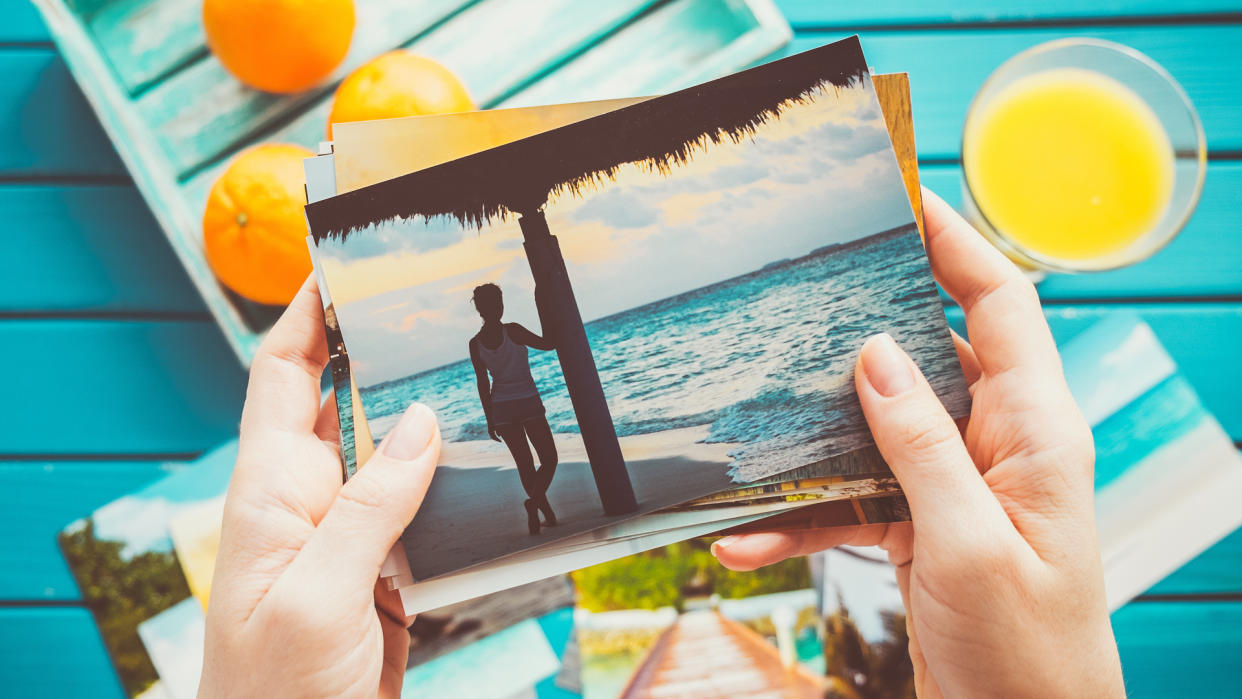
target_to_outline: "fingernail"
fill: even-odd
[[[412,403],[404,412],[398,422],[382,442],[380,450],[383,455],[395,459],[405,461],[415,459],[425,451],[431,440],[436,428],[436,420],[432,411],[426,406],[420,403]]]
[[[720,550],[728,547],[737,541],[738,537],[734,535],[730,535],[717,540],[711,544],[710,549],[713,556],[718,556]]]
[[[914,385],[914,378],[910,364],[903,353],[890,335],[883,333],[873,337],[865,343],[861,353],[861,362],[867,381],[882,396],[893,397],[910,390]]]

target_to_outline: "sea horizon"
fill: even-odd
[[[617,433],[621,437],[695,426],[710,425],[706,443],[732,443],[730,474],[739,483],[749,482],[873,445],[854,392],[852,374],[857,348],[874,333],[889,332],[913,357],[953,414],[964,414],[969,401],[937,289],[932,281],[916,226],[912,223],[839,244],[822,246],[801,257],[776,261],[744,274],[591,321],[585,325]],[[470,360],[466,358],[439,367],[360,389],[374,439],[381,439],[412,400],[428,404],[440,418],[446,442],[470,442],[489,438]],[[530,351],[531,366],[553,432],[579,432],[555,352]],[[463,356],[469,338],[462,338]]]
[[[663,298],[588,320],[584,320],[584,327],[607,321],[631,314],[636,314],[646,309],[670,302],[682,297],[709,291],[717,287],[731,284],[774,269],[779,269],[798,262],[822,256],[844,252],[885,236],[895,236],[912,230],[917,232],[917,224],[910,222],[878,232],[839,243],[832,243],[817,247],[804,255],[791,258],[785,258],[767,263],[749,272],[694,288]],[[421,377],[465,363],[469,363],[469,356],[403,376],[385,380],[359,388],[360,393],[381,389],[387,384],[416,380]]]

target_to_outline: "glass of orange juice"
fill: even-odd
[[[963,132],[962,163],[965,211],[985,236],[1019,265],[1037,272],[1079,272],[1111,269],[1141,261],[1169,242],[1183,227],[1197,204],[1206,171],[1206,140],[1197,113],[1183,90],[1161,66],[1137,51],[1115,43],[1091,39],[1064,39],[1038,45],[1009,59],[991,74],[970,105]]]

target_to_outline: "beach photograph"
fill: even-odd
[[[1238,527],[1242,517],[1233,495],[1242,491],[1242,457],[1226,430],[1205,406],[1197,391],[1149,324],[1138,314],[1128,310],[1096,322],[1061,346],[1062,360],[1068,385],[1091,428],[1095,447],[1095,510],[1097,533],[1105,570],[1105,585],[1110,608],[1116,608],[1145,591],[1209,546]]]
[[[332,300],[363,415],[373,439],[382,439],[411,401],[424,402],[438,414],[445,443],[428,497],[403,538],[415,579],[428,579],[683,502],[808,467],[820,476],[886,471],[879,458],[846,458],[872,443],[854,393],[852,370],[858,349],[871,334],[887,331],[912,355],[953,415],[965,415],[970,401],[878,101],[856,39],[850,39],[308,205],[318,264]]]

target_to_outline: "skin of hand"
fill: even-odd
[[[1032,284],[943,201],[924,188],[928,253],[935,278],[964,309],[970,344],[954,336],[973,404],[969,418],[961,427],[950,418],[916,365],[887,334],[873,337],[863,347],[854,372],[858,396],[878,448],[899,481],[909,502],[912,522],[725,537],[712,550],[727,568],[746,570],[842,544],[882,546],[895,566],[905,609],[917,693],[922,697],[1122,697],[1124,693],[1120,664],[1108,614],[1093,512],[1093,438],[1065,383],[1056,349]]]
[[[328,359],[321,304],[313,278],[308,280],[266,339],[254,359],[242,418],[238,457],[229,487],[206,622],[205,654],[200,697],[268,696],[400,696],[410,639],[399,596],[377,580],[387,552],[420,506],[438,460],[441,440],[435,417],[424,405],[412,404],[357,475],[343,485],[335,401],[320,406],[320,377]]]

